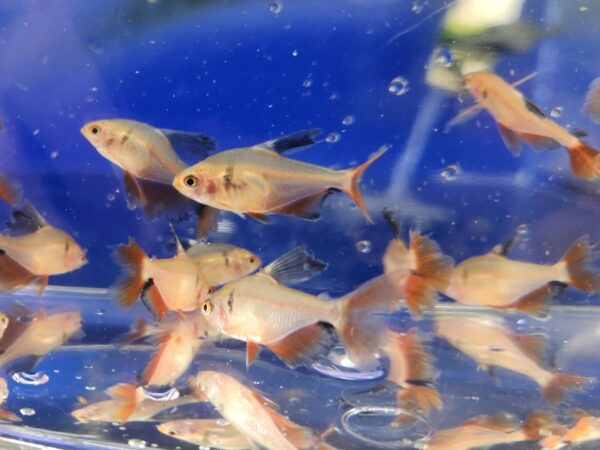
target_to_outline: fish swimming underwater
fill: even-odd
[[[487,109],[496,122],[505,144],[514,155],[519,155],[522,141],[537,149],[547,150],[562,147],[567,149],[572,170],[577,177],[590,180],[600,177],[600,161],[599,152],[581,140],[579,136],[571,133],[546,116],[540,108],[522,95],[514,86],[520,84],[523,80],[511,85],[499,76],[490,72],[474,72],[464,75],[465,86],[478,103],[459,114],[449,125],[453,125],[473,115],[482,109]]]
[[[29,202],[20,209],[12,212],[12,222],[7,224],[10,234],[0,234],[0,290],[9,291],[26,286],[35,281],[38,285],[38,293],[42,293],[47,285],[49,276],[67,273],[78,269],[87,263],[85,252],[71,236],[61,229],[51,226],[35,209]]]
[[[12,206],[15,206],[19,203],[21,195],[20,191],[2,174],[0,174],[0,200],[5,202]]]
[[[573,426],[564,428],[561,433],[555,433],[540,442],[544,449],[554,450],[573,445],[577,445],[586,442],[600,440],[600,417],[592,416],[582,410],[578,410],[571,411],[577,420]]]
[[[234,426],[228,423],[222,423],[222,419],[185,419],[162,423],[156,427],[162,433],[179,440],[193,444],[202,448],[218,448],[224,450],[249,450],[253,448],[252,441],[239,432]]]
[[[495,366],[521,374],[529,378],[539,385],[547,401],[552,404],[557,404],[562,400],[567,391],[582,388],[584,384],[591,382],[594,379],[581,376],[551,371],[544,361],[544,339],[539,335],[523,335],[515,333],[509,328],[497,317],[482,314],[469,316],[445,315],[440,315],[435,318],[435,330],[437,335],[445,339],[454,347],[474,360],[480,368],[489,369]]]
[[[194,377],[190,377],[189,386],[200,400],[210,401],[221,415],[239,432],[253,443],[253,449],[257,446],[271,450],[326,449],[331,449],[314,432],[291,421],[277,411],[277,405],[254,390],[246,386],[228,374],[212,371],[201,371]]]
[[[20,422],[21,418],[14,413],[6,409],[0,408],[0,421]],[[7,382],[5,378],[0,378],[0,405],[5,402],[9,395],[9,391]]]
[[[543,311],[547,306],[547,302],[556,291],[556,283],[569,285],[586,292],[600,292],[600,278],[593,266],[593,262],[597,258],[587,236],[582,236],[569,248],[560,261],[552,265],[545,265],[512,260],[506,257],[501,247],[496,247],[486,254],[469,258],[455,266],[451,280],[445,294],[460,303],[472,305],[482,305],[502,309],[515,309],[522,312],[535,313]]]
[[[434,433],[425,446],[425,450],[465,450],[490,447],[500,444],[506,444],[527,441],[537,441],[543,438],[545,431],[552,427],[553,417],[550,413],[539,411],[533,411],[521,426],[518,421],[505,415],[487,416],[477,416],[454,428],[441,430]]]
[[[146,305],[157,319],[161,320],[169,311],[191,311],[199,307],[212,289],[194,262],[187,254],[175,235],[177,246],[177,253],[175,257],[164,259],[149,258],[131,237],[129,243],[120,245],[117,249],[115,255],[122,269],[122,274],[113,287],[113,293],[122,306],[129,307],[141,296]]]
[[[361,196],[358,184],[363,173],[369,166],[384,154],[387,148],[382,148],[363,164],[353,169],[335,170],[291,159],[281,155],[287,148],[282,150],[270,142],[247,147],[224,151],[211,156],[178,174],[173,181],[173,186],[184,195],[200,203],[241,215],[247,214],[261,221],[268,221],[268,214],[281,214],[294,216],[314,221],[320,217],[318,208],[326,196],[335,191],[345,191],[353,200],[367,219],[371,220]],[[305,137],[306,142],[314,142],[310,129]]]

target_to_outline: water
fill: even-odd
[[[109,398],[104,390],[118,383],[136,383],[156,348],[150,341],[121,346],[114,341],[138,319],[153,320],[139,301],[130,311],[120,307],[106,290],[119,274],[112,253],[132,236],[148,254],[163,258],[175,254],[167,218],[148,220],[139,209],[128,208],[121,170],[102,157],[79,132],[84,123],[101,118],[127,117],[163,128],[201,132],[215,138],[219,150],[257,144],[297,130],[321,127],[316,146],[288,155],[292,158],[336,169],[355,167],[384,145],[389,152],[365,172],[361,185],[374,224],[368,224],[346,194],[334,193],[323,203],[321,220],[312,222],[276,215],[269,224],[223,212],[208,239],[247,248],[267,263],[300,244],[329,264],[325,272],[295,287],[328,299],[340,297],[382,272],[384,250],[395,234],[381,214],[385,207],[396,215],[404,240],[410,228],[427,234],[456,262],[484,253],[518,233],[509,255],[514,260],[554,264],[577,237],[588,234],[592,243],[600,241],[598,184],[573,177],[565,149],[535,151],[526,145],[518,159],[508,151],[487,111],[447,130],[448,121],[473,102],[463,88],[459,70],[494,70],[511,83],[535,72],[535,77],[517,87],[550,118],[571,131],[584,130],[588,144],[600,147],[600,128],[583,112],[587,87],[600,73],[597,55],[600,8],[595,2],[561,2],[557,0],[507,0],[497,5],[486,33],[465,38],[455,6],[483,2],[415,1],[293,1],[110,0],[103,2],[8,0],[0,4],[2,65],[0,76],[0,172],[16,182],[50,223],[68,231],[87,251],[88,264],[76,271],[50,277],[50,287],[40,298],[31,289],[0,295],[3,312],[17,302],[51,312],[73,309],[82,312],[83,330],[32,367],[4,368],[9,395],[4,407],[22,421],[0,423],[0,447],[77,449],[198,448],[157,432],[158,422],[190,418],[220,418],[213,407],[202,402],[164,409],[154,421],[79,424],[69,412]],[[476,415],[511,414],[522,421],[534,408],[555,413],[557,422],[572,425],[571,409],[581,408],[596,416],[600,383],[588,383],[557,405],[549,404],[532,378],[501,368],[487,369],[509,351],[507,343],[492,339],[484,350],[487,365],[475,361],[437,333],[435,323],[442,312],[459,319],[491,314],[515,340],[543,343],[540,365],[567,373],[600,379],[598,294],[587,294],[570,287],[555,297],[548,312],[538,317],[456,305],[448,299],[416,321],[404,309],[385,317],[388,328],[402,334],[417,329],[422,343],[433,358],[434,375],[428,380],[441,396],[443,407],[428,414],[395,402],[399,387],[386,379],[390,362],[382,351],[371,370],[356,370],[340,345],[314,363],[291,370],[266,349],[248,371],[245,367],[245,344],[232,340],[206,343],[174,387],[146,388],[144,394],[149,401],[164,404],[186,394],[186,379],[200,370],[224,370],[267,395],[291,420],[328,436],[328,442],[339,449],[422,448],[437,431],[457,426]],[[197,237],[193,219],[172,222],[181,239]],[[11,209],[0,201],[0,220],[8,219]],[[485,9],[470,12],[467,16],[485,21]],[[180,154],[187,164],[196,163],[198,154]],[[531,442],[498,448],[532,448]]]

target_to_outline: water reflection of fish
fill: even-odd
[[[162,423],[156,427],[161,433],[203,448],[217,448],[225,450],[242,450],[254,448],[252,441],[239,432],[234,426],[228,423],[223,423],[223,419],[186,419]]]
[[[463,304],[482,305],[503,309],[516,309],[523,312],[536,313],[545,309],[548,301],[556,291],[557,286],[555,282],[567,284],[587,292],[600,292],[600,277],[592,266],[593,261],[597,257],[592,250],[588,236],[581,236],[567,251],[561,260],[552,265],[545,265],[512,260],[503,255],[504,251],[502,247],[496,247],[485,255],[475,256],[467,259],[456,266],[449,286],[445,294]]]
[[[295,423],[285,417],[277,411],[277,405],[254,390],[244,385],[231,376],[223,373],[211,371],[203,371],[190,378],[190,385],[199,399],[210,401],[225,419],[256,446],[274,450],[320,449],[331,448],[327,445],[320,442],[320,438],[311,430]]]
[[[102,422],[117,422],[148,421],[158,414],[162,411],[186,404],[198,402],[197,398],[192,395],[182,395],[173,400],[155,400],[148,397],[143,388],[128,384],[121,383],[108,388],[105,392],[111,397],[111,399],[93,403],[70,413],[79,423]]]
[[[0,173],[0,200],[5,202],[12,206],[16,206],[19,202],[21,194],[19,190],[9,181],[7,177]]]
[[[531,413],[522,426],[512,417],[500,414],[495,416],[481,416],[475,417],[454,428],[437,431],[431,438],[425,446],[425,450],[465,450],[495,446],[493,445],[515,443],[525,441],[536,441],[543,438],[547,429],[552,425],[553,417],[550,413],[536,411]]]
[[[13,221],[7,225],[12,235],[0,234],[0,290],[7,291],[25,286],[35,281],[38,285],[38,290],[41,294],[47,285],[49,276],[68,273],[81,267],[87,263],[85,252],[69,234],[62,230],[51,226],[35,209],[31,204],[27,203],[19,210],[13,211],[12,216]]]
[[[516,155],[520,154],[521,143],[525,142],[535,148],[545,150],[557,148],[562,146],[567,149],[572,169],[576,176],[586,179],[595,179],[600,177],[600,160],[599,153],[576,136],[546,116],[540,108],[522,95],[514,86],[509,84],[496,74],[488,72],[475,72],[464,75],[464,83],[478,103],[462,113],[450,123],[457,123],[484,108],[488,110],[497,123],[500,132],[509,150]]]
[[[196,309],[207,296],[211,288],[206,280],[193,261],[187,254],[176,237],[177,245],[177,252],[176,256],[166,259],[149,258],[132,238],[127,245],[120,245],[116,251],[116,257],[124,271],[115,284],[113,291],[115,296],[123,306],[130,307],[141,295],[146,305],[159,321],[170,311],[190,311]]]
[[[536,382],[542,390],[544,396],[548,402],[555,404],[560,402],[567,391],[580,388],[593,379],[576,375],[554,372],[545,368],[544,355],[544,339],[539,335],[523,335],[515,333],[498,318],[484,315],[470,316],[441,315],[436,317],[435,322],[436,333],[441,337],[447,340],[451,345],[477,362],[480,368],[488,370],[495,366],[521,374]]]
[[[385,153],[386,147],[376,153],[365,163],[353,169],[335,170],[287,158],[280,153],[314,142],[314,129],[299,133],[285,145],[279,146],[270,141],[250,147],[227,150],[211,156],[178,174],[173,181],[173,186],[184,195],[200,203],[242,215],[247,214],[261,221],[268,221],[267,215],[275,213],[289,215],[311,220],[319,219],[320,215],[318,208],[325,197],[334,191],[344,191],[352,198],[366,218],[371,219],[362,200],[358,184],[364,170]]]

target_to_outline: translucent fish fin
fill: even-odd
[[[138,342],[142,340],[152,334],[155,334],[151,331],[154,329],[158,330],[158,328],[150,325],[144,320],[140,318],[137,318],[134,324],[128,332],[121,335],[116,338],[113,343],[119,346],[128,345]]]
[[[30,272],[1,250],[0,251],[0,292],[7,292],[27,286],[36,280],[37,276]]]
[[[545,313],[549,307],[549,302],[556,292],[556,288],[552,284],[547,284],[521,297],[512,305],[506,309],[515,309],[521,312],[535,315]]]
[[[34,282],[37,286],[37,295],[40,296],[43,294],[48,285],[49,280],[49,276],[47,275],[42,275],[44,276],[39,276]]]
[[[206,238],[211,231],[215,229],[217,225],[218,215],[220,211],[218,209],[205,205],[197,205],[196,208],[197,225],[196,226],[196,239],[202,239]]]
[[[557,141],[551,138],[545,136],[537,135],[529,133],[520,133],[519,136],[521,140],[536,149],[543,150],[552,150],[561,147],[561,144]]]
[[[254,342],[248,341],[246,343],[246,368],[249,368],[259,355],[261,348],[260,344]]]
[[[512,83],[511,86],[515,88],[522,84],[523,84],[533,78],[539,74],[537,73],[539,72],[535,71],[518,80]]]
[[[423,343],[418,328],[413,328],[406,333],[400,333],[389,331],[387,335],[385,349],[387,355],[390,360],[390,372],[387,379],[401,385],[405,382],[432,382],[435,374],[433,363],[433,357]],[[389,377],[396,365],[406,365],[402,371],[407,378],[403,380],[398,380],[390,379]]]
[[[281,154],[295,150],[304,147],[309,146],[317,142],[315,138],[323,131],[315,127],[315,129],[308,129],[299,131],[259,144],[253,147],[259,147],[274,151],[279,154]]]
[[[594,262],[598,259],[598,254],[593,251],[593,248],[589,241],[589,235],[584,235],[577,239],[573,245],[569,248],[561,260],[566,266],[568,277],[567,283],[585,292],[600,292],[600,276],[597,270],[594,266]]]
[[[151,312],[157,321],[161,321],[170,310],[165,300],[151,278],[146,283],[143,289],[142,296],[142,300],[147,309]]]
[[[264,406],[271,409],[276,411],[279,410],[279,406],[273,401],[267,397],[262,393],[255,389],[253,389],[252,392],[253,397],[258,401]]]
[[[160,129],[173,147],[175,149],[180,152],[185,153],[186,157],[194,158],[194,162],[204,159],[209,156],[216,147],[215,141],[210,137],[204,134],[166,129]]]
[[[470,120],[476,116],[484,109],[482,105],[477,103],[461,111],[445,125],[444,133],[448,133],[454,126],[458,125]]]
[[[300,246],[283,255],[272,262],[261,271],[280,283],[285,284],[296,284],[310,279],[322,272],[327,268],[327,264],[315,258],[307,252],[305,248]]]
[[[177,256],[183,255],[186,254],[186,249],[185,249],[176,233],[175,229],[172,224],[169,224],[170,230],[174,240],[176,247],[176,252]]]
[[[600,123],[600,78],[595,78],[589,86],[585,102],[584,110],[591,119],[596,123]]]
[[[547,436],[555,423],[555,417],[551,412],[537,410],[530,413],[526,419],[522,427],[522,431],[528,440],[540,440]]]
[[[19,209],[13,211],[11,215],[11,222],[7,222],[7,228],[12,232],[10,234],[19,235],[32,233],[49,224],[47,222],[44,218],[33,206],[32,204],[26,201],[24,205]]]
[[[520,156],[521,152],[521,141],[519,135],[511,130],[500,123],[496,123],[501,136],[505,144],[511,153],[516,157]]]
[[[506,241],[498,244],[491,249],[490,253],[506,257],[508,254],[519,241],[519,240],[524,234],[525,225],[520,225]]]
[[[8,410],[0,408],[0,421],[11,422],[21,422],[22,420],[19,416],[12,412]]]
[[[148,201],[137,178],[129,172],[125,171],[123,177],[124,175],[124,186],[128,207],[128,208],[132,210],[138,208],[144,208],[148,205]]]
[[[548,362],[546,359],[546,340],[544,336],[539,334],[534,334],[532,335],[513,335],[512,338],[513,342],[529,357],[539,365],[543,367],[548,366]]]
[[[470,425],[506,433],[510,433],[518,428],[518,421],[512,416],[504,414],[499,414],[494,416],[477,416],[463,423],[462,425]]]
[[[265,213],[250,212],[246,212],[246,214],[258,221],[266,224],[270,222],[270,220],[267,214]]]
[[[117,400],[126,401],[131,401],[135,399],[137,394],[137,387],[133,385],[125,383],[119,383],[105,390],[106,394],[113,399]]]
[[[309,429],[301,426],[291,421],[276,411],[268,407],[267,411],[274,423],[281,432],[294,448],[303,449],[314,448],[319,438]]]
[[[112,295],[118,300],[121,305],[128,308],[132,306],[141,294],[144,287],[145,280],[142,277],[142,273],[143,265],[147,257],[143,251],[131,237],[127,245],[123,244],[118,246],[115,252],[115,258],[120,266],[122,273],[111,288]]]
[[[292,368],[308,364],[327,355],[330,351],[338,342],[336,333],[331,325],[322,323],[318,323],[301,329],[294,332],[279,341],[266,345],[269,349],[285,362],[288,367]]]
[[[16,188],[16,186],[7,179],[4,175],[0,174],[0,200],[5,202],[12,206],[15,206],[19,203],[21,196],[20,190]]]
[[[401,238],[401,223],[391,210],[385,207],[382,214],[384,219],[390,227],[395,238]]]
[[[166,333],[157,339],[158,347],[152,355],[150,360],[139,378],[140,383],[144,385],[154,385],[158,384],[152,380],[161,364],[164,363],[166,353],[169,348],[169,341],[174,338],[173,333]]]
[[[37,365],[38,365],[45,355],[28,355],[8,364],[5,368],[6,372],[10,374],[21,372],[34,372]]]
[[[577,177],[588,180],[593,180],[600,177],[600,159],[599,152],[584,142],[579,140],[576,144],[567,148],[570,160],[570,164],[573,172]]]
[[[549,383],[543,387],[543,395],[549,403],[554,405],[560,403],[564,398],[568,391],[581,389],[585,385],[594,381],[596,379],[582,376],[560,373],[556,373]]]
[[[320,211],[325,200],[329,195],[340,190],[331,188],[325,191],[310,195],[296,200],[287,204],[274,209],[271,211],[274,213],[294,216],[302,219],[314,221],[319,220],[321,216]]]
[[[397,403],[400,408],[411,410],[417,409],[426,416],[429,415],[432,410],[441,410],[443,406],[443,402],[440,393],[435,387],[426,385],[414,384],[409,383],[404,388],[399,390],[396,397]],[[404,416],[398,416],[399,419]]]

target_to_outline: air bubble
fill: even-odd
[[[48,375],[43,372],[17,372],[12,375],[12,379],[16,382],[20,384],[28,385],[32,385],[36,386],[46,384],[49,380]]]
[[[381,368],[377,367],[367,371],[361,371],[355,367],[344,351],[343,347],[339,346],[333,349],[326,357],[312,364],[312,368],[321,374],[335,379],[356,381],[381,379],[386,372]]]
[[[85,390],[90,391],[95,391],[96,389],[96,387],[95,386],[87,385],[85,386]]]
[[[388,87],[388,91],[393,94],[399,96],[406,94],[409,90],[409,81],[405,78],[401,76],[398,76],[391,81]]]
[[[50,158],[52,159],[56,159],[59,155],[59,152],[57,151],[52,151],[50,154]]]
[[[355,121],[355,117],[352,115],[348,115],[344,117],[342,121],[342,124],[346,126],[352,125]]]
[[[282,10],[283,9],[283,5],[281,1],[277,0],[273,0],[270,2],[269,11],[275,14],[279,14]]]
[[[145,387],[144,392],[147,398],[151,400],[158,401],[172,401],[178,399],[180,396],[178,389],[174,387],[172,387],[167,390],[157,391],[152,391],[148,389],[150,388]]]
[[[412,5],[411,9],[415,14],[419,14],[422,12],[423,8],[423,4],[421,0],[415,0]]]
[[[299,53],[298,50],[293,50],[292,55],[293,56],[295,57],[298,56]]]
[[[325,139],[326,142],[331,143],[336,143],[340,141],[341,137],[341,136],[339,133],[335,132],[330,132]]]
[[[553,108],[550,113],[551,117],[556,118],[560,118],[562,115],[564,110],[563,107],[559,106]]]
[[[445,47],[441,47],[436,50],[435,55],[435,62],[446,67],[451,67],[454,63],[454,59],[451,50]]]
[[[308,88],[312,86],[313,84],[313,80],[310,78],[306,78],[303,82],[303,87]]]
[[[116,199],[115,195],[111,193],[107,195],[107,200],[111,202],[115,200]]]
[[[128,444],[130,447],[137,448],[146,448],[147,444],[147,442],[143,440],[139,439],[130,439],[128,440]]]
[[[19,411],[21,415],[26,416],[32,416],[36,414],[36,411],[32,408],[21,408]]]
[[[361,240],[356,243],[356,248],[359,252],[363,253],[367,253],[371,252],[372,248],[372,244],[371,241],[365,240]]]
[[[441,177],[446,180],[449,181],[454,180],[459,173],[461,172],[461,168],[458,164],[454,164],[446,167],[445,167],[441,173]]]

